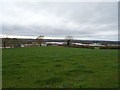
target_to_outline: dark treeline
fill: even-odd
[[[120,44],[120,41],[108,41],[94,40],[77,40],[73,39],[72,41],[75,43],[107,43],[116,44]],[[45,42],[64,42],[66,40],[62,39],[44,39]],[[16,39],[19,40],[21,42],[32,42],[37,40],[35,39],[18,39],[20,38]],[[2,38],[2,41],[6,39],[4,38]]]
[[[40,37],[36,38],[38,39],[26,39],[12,38],[2,38],[2,47],[6,48],[6,46],[15,47],[20,47],[21,44],[37,44],[34,42],[38,42],[39,46],[41,46],[41,43],[50,42],[66,42],[66,45],[65,46],[73,47],[82,48],[94,48],[94,46],[90,46],[76,45],[69,45],[72,43],[78,43],[87,44],[98,43],[102,45],[106,45],[103,47],[99,47],[102,49],[108,49],[106,48],[110,49],[109,48],[111,49],[118,48],[120,47],[116,47],[120,44],[120,41],[107,41],[93,40],[78,40],[72,39],[72,41],[70,37],[70,40],[68,36],[67,39],[44,39]],[[109,45],[117,45],[115,46],[107,46]]]

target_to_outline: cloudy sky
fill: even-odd
[[[40,2],[10,2],[8,3],[2,3],[1,6],[0,11],[2,14],[0,24],[1,27],[2,25],[2,32],[0,32],[1,35],[13,36],[17,36],[36,37],[40,35],[44,35],[45,37],[64,38],[68,35],[74,36],[72,37],[76,39],[93,40],[118,40],[118,3],[116,2],[58,2],[44,2],[46,3]]]

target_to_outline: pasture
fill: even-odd
[[[18,48],[4,49],[2,51],[2,67],[3,73],[2,71],[3,88],[117,88],[118,86],[118,50],[114,50],[106,49],[107,50],[101,49],[88,49],[78,48],[58,47],[26,47],[22,48]]]

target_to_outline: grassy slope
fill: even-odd
[[[106,88],[110,87],[110,88],[114,87],[118,87],[118,51],[116,50],[99,50],[87,49],[73,48],[53,47],[34,47],[30,48],[24,48],[4,49],[3,52],[3,88],[10,88],[8,87],[15,88],[34,88],[53,87],[57,87],[61,88],[64,87],[71,87],[69,88],[76,87],[80,87],[85,88],[89,87],[98,88],[102,87]]]

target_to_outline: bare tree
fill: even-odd
[[[72,36],[67,36],[65,37],[65,41],[68,47],[69,46],[70,46],[72,42],[73,38]]]
[[[43,41],[44,37],[45,36],[39,36],[37,37],[37,41],[40,47],[41,46],[42,46]]]
[[[5,49],[7,45],[9,42],[10,38],[9,38],[5,35],[3,35],[2,44],[3,42],[3,46]]]
[[[17,47],[21,47],[19,40],[16,38],[12,38],[11,43],[12,43],[14,48]]]
[[[2,47],[2,37],[0,35],[0,47]]]

